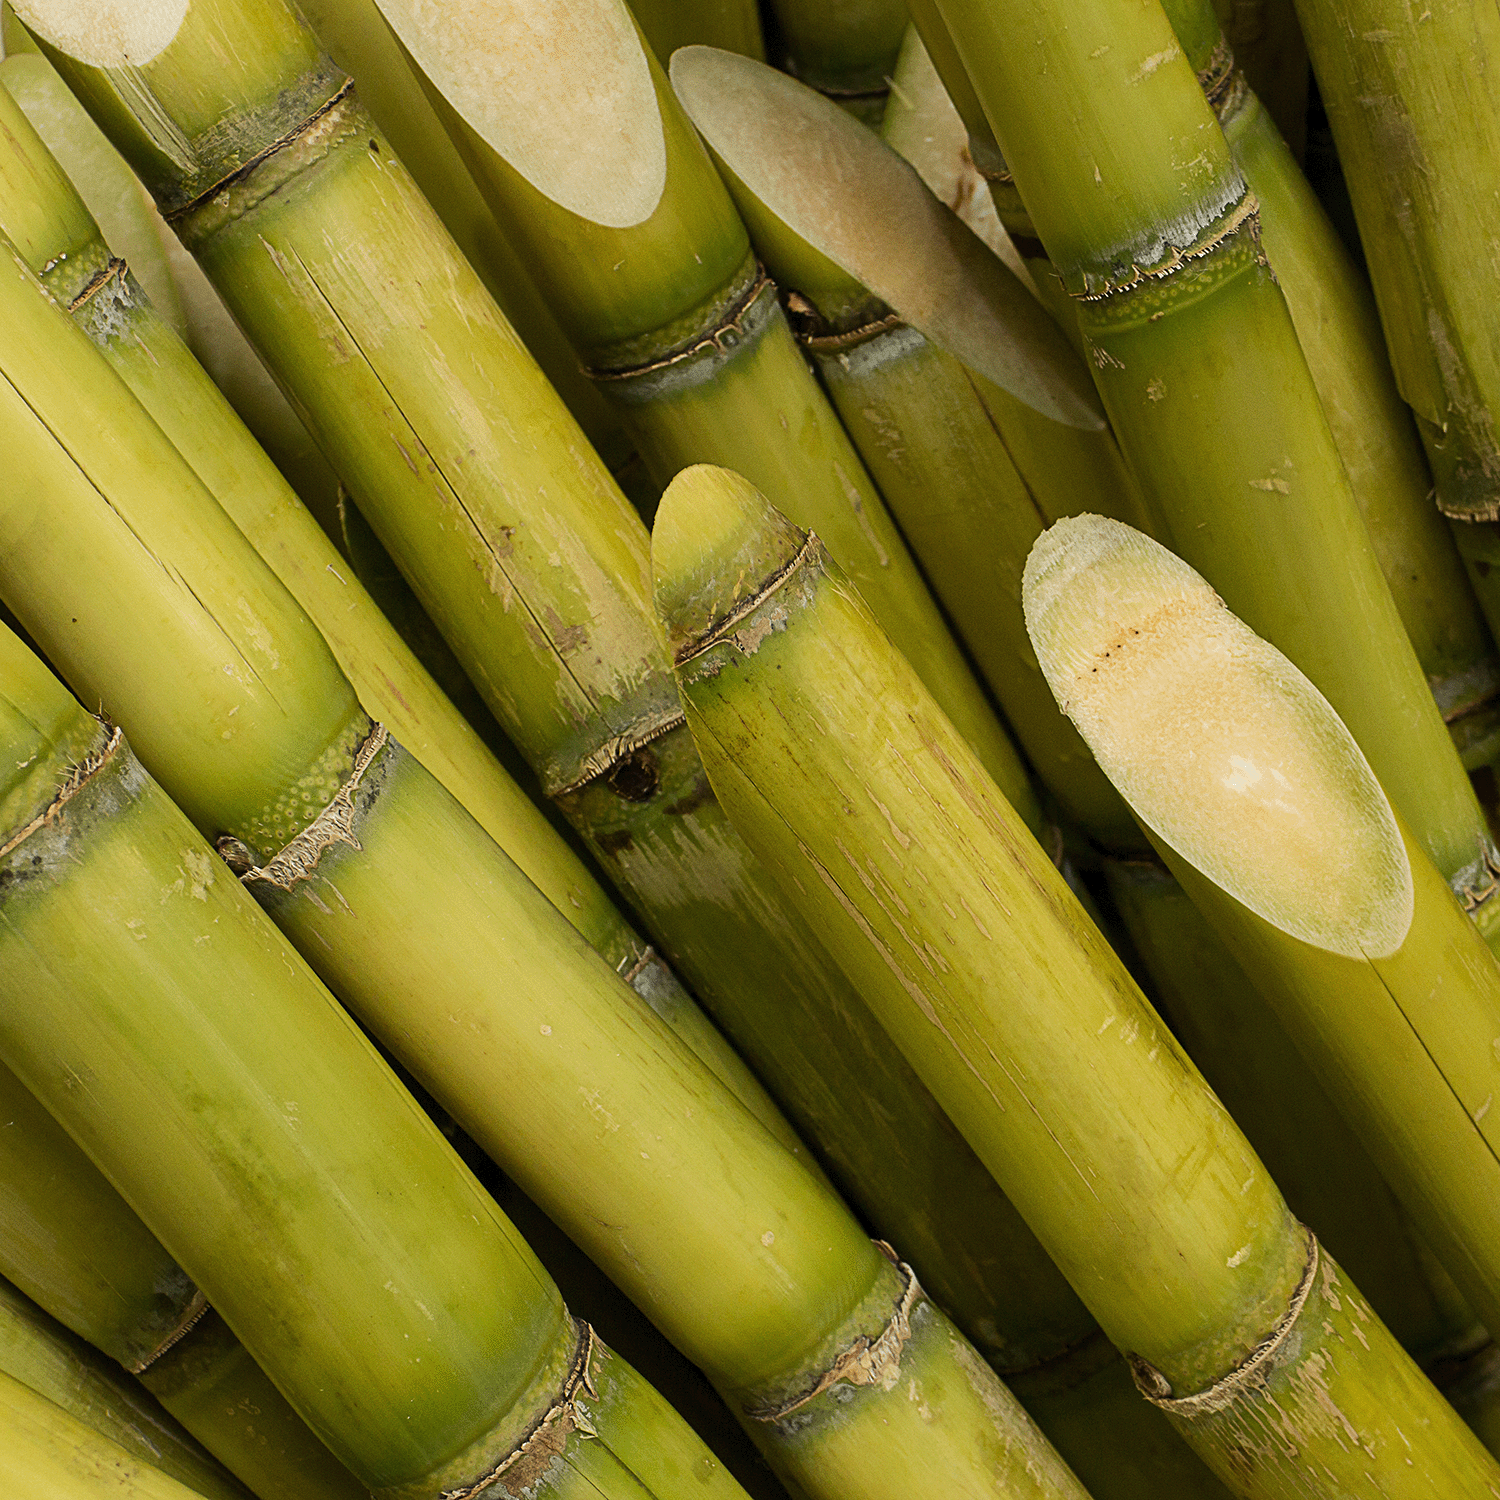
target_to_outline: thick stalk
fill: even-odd
[[[493,757],[416,660],[211,381],[104,244],[90,215],[7,92],[0,90],[0,226],[46,287],[82,328],[321,632],[365,708],[389,727],[612,966],[616,967],[765,1120],[778,1118],[763,1089],[678,985],[670,970],[633,931],[592,875]]]
[[[4,423],[51,524],[30,526],[12,511],[4,585],[47,638],[49,653],[84,691],[117,705],[123,721],[155,729],[154,755],[181,795],[197,806],[227,859],[316,968],[432,1095],[723,1390],[741,1419],[804,1493],[828,1497],[903,1479],[900,1461],[931,1469],[933,1486],[973,1482],[984,1493],[1003,1493],[987,1455],[1000,1452],[999,1475],[1033,1466],[1035,1496],[1072,1496],[1076,1483],[910,1274],[881,1255],[777,1119],[778,1140],[599,957],[429,774],[369,719],[322,659],[298,640],[290,607],[256,571],[256,560],[160,434],[143,422],[99,358],[29,284],[18,280],[8,305],[5,373],[37,418]],[[296,737],[262,711],[268,678],[292,707],[303,684],[322,681],[331,743],[299,768]],[[956,1426],[929,1429],[901,1386],[885,1386],[909,1337],[909,1375],[939,1385],[970,1414]],[[843,1401],[841,1356],[860,1340],[877,1341],[891,1325],[877,1380],[852,1376],[858,1406]],[[121,650],[116,622],[128,607],[154,627]],[[212,764],[218,724],[231,726],[238,759]],[[225,661],[256,660],[260,673],[229,679]],[[90,441],[101,429],[123,437],[124,455]],[[262,601],[242,636],[235,601]]]
[[[214,1311],[185,1326],[204,1304],[198,1288],[77,1146],[8,1069],[0,1065],[0,1182],[0,1271],[52,1316],[136,1377],[184,1427],[264,1500],[357,1500],[366,1491],[312,1433]]]
[[[192,1500],[203,1493],[169,1475],[17,1379],[0,1370],[0,1479],[8,1494],[52,1500]]]
[[[220,97],[213,114],[260,122],[259,151],[291,132],[293,141],[177,222],[344,473],[513,740],[642,916],[662,949],[807,1135],[872,1227],[893,1242],[987,1349],[1006,1295],[988,1275],[992,1247],[1015,1234],[1016,1216],[798,914],[731,829],[714,799],[686,729],[648,598],[646,533],[369,124],[347,96],[297,136],[308,115],[258,117],[254,97]],[[191,79],[229,76],[199,58],[264,48],[304,59],[273,92],[286,108],[308,100],[310,42],[287,43],[288,11],[268,31],[261,13],[203,0],[178,41],[131,78],[152,93],[142,117],[191,97]],[[64,61],[72,78],[172,211],[197,191],[146,140],[103,73]],[[1042,1327],[1018,1364],[1066,1346],[1068,1330]],[[184,102],[178,129],[200,130]]]
[[[759,10],[755,0],[630,0],[630,8],[654,54],[664,68],[678,47],[702,44],[712,45],[764,60],[765,46]]]
[[[1500,404],[1500,341],[1493,318],[1495,279],[1490,246],[1496,199],[1493,164],[1500,149],[1500,115],[1490,77],[1490,60],[1500,52],[1500,13],[1450,0],[1414,12],[1388,0],[1300,0],[1298,13],[1351,196],[1400,393],[1416,414],[1436,479],[1439,509],[1460,520],[1486,522],[1500,518],[1500,446],[1494,425]]]
[[[1500,1057],[1490,1044],[1500,1029],[1500,971],[1420,847],[1403,831],[1358,747],[1307,678],[1227,611],[1201,577],[1159,545],[1117,523],[1082,517],[1055,527],[1034,552],[1025,583],[1028,624],[1049,681],[1178,878],[1268,999],[1439,1259],[1487,1327],[1500,1324],[1500,1136],[1487,1120],[1500,1080]]]
[[[906,5],[897,0],[769,0],[768,8],[773,26],[774,63],[848,110],[851,115],[875,129],[880,126],[908,19]]]
[[[656,1396],[570,1316],[540,1265],[363,1037],[137,762],[119,731],[89,718],[14,637],[5,640],[0,738],[16,770],[6,778],[5,922],[0,957],[7,986],[25,988],[28,1007],[5,1015],[0,1043],[6,1062],[116,1183],[320,1436],[368,1487],[390,1497],[434,1497],[560,1456],[545,1485],[559,1495],[674,1496],[709,1485],[728,1497],[741,1493]],[[624,1468],[652,1441],[660,1456],[627,1481]]]
[[[941,6],[1039,232],[1079,309],[1097,384],[1130,467],[1165,513],[1176,545],[1248,623],[1297,661],[1343,715],[1424,848],[1488,929],[1500,928],[1500,903],[1481,904],[1496,889],[1494,844],[1379,570],[1284,301],[1259,247],[1256,198],[1244,186],[1182,49],[1160,9],[1073,5],[1062,27],[1043,0],[1015,0],[998,7],[943,0]]]
[[[727,807],[774,868],[797,883],[891,1029],[982,1153],[1116,1344],[1131,1353],[1137,1380],[1234,1491],[1245,1496],[1342,1495],[1377,1473],[1391,1495],[1484,1495],[1500,1472],[1312,1238],[1296,1224],[1253,1153],[1097,934],[1071,894],[826,554],[735,476],[700,468],[680,477],[665,497],[654,543],[658,604],[674,645],[690,721]]]
[[[948,631],[872,481],[794,346],[770,285],[753,258],[744,226],[658,64],[644,51],[623,0],[591,0],[586,27],[562,9],[541,23],[520,3],[470,23],[462,42],[463,68],[453,67],[453,21],[402,0],[382,0],[384,11],[418,62],[483,191],[524,244],[535,273],[579,355],[627,420],[644,462],[660,486],[687,464],[712,461],[744,472],[820,533],[867,594],[883,621],[1013,800],[1039,817],[1023,765]],[[530,51],[527,68],[554,90],[575,89],[587,78],[612,101],[624,136],[610,136],[613,154],[582,183],[556,164],[589,160],[604,126],[576,99],[533,123],[520,102],[497,109],[523,43]]]
[[[0,1283],[0,1372],[24,1384],[122,1448],[138,1460],[161,1470],[208,1500],[250,1500],[250,1492],[232,1478],[138,1383],[131,1380],[7,1283]]]
[[[1270,116],[1238,70],[1206,0],[1172,0],[1166,8],[1224,131],[1234,159],[1259,202],[1263,245],[1280,285],[1355,498],[1410,641],[1465,765],[1472,770],[1500,753],[1500,661],[1448,527],[1430,504],[1431,480],[1412,418],[1396,387],[1369,288],[1293,159]]]

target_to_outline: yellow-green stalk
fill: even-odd
[[[1154,541],[1112,520],[1083,517],[1059,523],[1038,543],[1027,569],[1025,602],[1029,629],[1049,683],[1182,885],[1235,953],[1362,1140],[1421,1234],[1487,1327],[1500,1326],[1500,1135],[1490,1113],[1500,1084],[1500,966],[1392,807],[1359,747],[1307,676],[1228,611],[1201,576]]]
[[[842,106],[862,122],[878,129],[890,93],[896,62],[908,21],[906,6],[899,0],[767,0],[773,35],[774,63]]]
[[[1235,1492],[1245,1497],[1342,1496],[1375,1480],[1389,1496],[1485,1496],[1500,1470],[1427,1382],[1331,1260],[1293,1219],[1250,1148],[1097,933],[1054,869],[819,543],[776,514],[742,479],[718,470],[690,469],[665,495],[654,543],[658,606],[673,646],[691,724],[721,798],[752,846],[802,892],[838,955],[1117,1344],[1130,1354],[1137,1380]]]
[[[720,47],[762,60],[765,56],[765,46],[759,10],[755,0],[630,0],[630,8],[656,57],[665,67],[673,53],[681,46],[704,44]]]
[[[1174,543],[1244,619],[1299,664],[1342,714],[1424,849],[1481,923],[1500,939],[1496,850],[1379,568],[1283,298],[1259,245],[1257,201],[1235,165],[1184,51],[1159,6],[1121,9],[1102,0],[1074,0],[1064,13],[1050,0],[938,0],[1038,231],[1078,308],[1093,373],[1122,450],[1148,496],[1165,514]]]
[[[714,799],[686,728],[649,598],[649,541],[644,528],[435,221],[406,174],[288,9],[197,0],[175,42],[126,79],[145,119],[169,99],[181,129],[202,139],[194,89],[215,90],[208,113],[254,126],[257,152],[289,140],[233,184],[176,221],[362,501],[388,547],[544,786],[639,912],[654,940],[776,1096],[874,1230],[892,1241],[987,1350],[1007,1290],[991,1276],[995,1247],[1016,1235],[1019,1220],[797,912],[735,834]],[[196,192],[123,107],[112,75],[64,61],[72,81],[173,213]],[[1027,1360],[1067,1344],[1069,1329],[1040,1325],[1027,1340]],[[284,59],[265,104],[251,62],[263,54]],[[213,60],[243,53],[245,78]]]
[[[1355,498],[1410,641],[1465,765],[1472,770],[1500,752],[1500,661],[1448,527],[1431,506],[1431,479],[1411,415],[1396,387],[1370,291],[1257,95],[1251,91],[1207,0],[1170,0],[1165,7],[1223,129],[1234,160],[1259,203],[1262,243],[1284,296]]]
[[[143,1388],[70,1333],[7,1282],[0,1282],[0,1372],[26,1385],[138,1459],[162,1471],[209,1500],[250,1500],[250,1492],[230,1476]]]
[[[163,324],[121,260],[112,257],[88,211],[9,94],[0,83],[0,231],[10,238],[51,295],[66,308],[319,629],[364,707],[394,733],[581,933],[726,1079],[770,1121],[777,1115],[761,1087],[683,991],[667,965],[635,934],[598,882],[494,758],[413,656],[327,538],[175,333]]]
[[[1212,0],[1213,8],[1248,83],[1270,115],[1291,153],[1300,162],[1305,152],[1310,71],[1307,49],[1302,37],[1293,0]]]
[[[87,342],[18,270],[16,281],[1,280],[0,416],[26,499],[0,515],[6,551],[0,587],[80,692],[112,706],[256,897],[335,991],[456,1120],[718,1386],[743,1423],[806,1496],[909,1495],[923,1473],[934,1497],[960,1482],[1000,1495],[1013,1473],[1027,1495],[1076,1500],[1077,1484],[903,1263],[884,1255],[815,1169],[779,1116],[763,1124],[568,924],[438,783],[367,715],[291,600]],[[913,1379],[964,1415],[930,1427],[906,1392]]]
[[[189,1273],[312,1428],[370,1489],[393,1500],[421,1500],[525,1475],[545,1493],[619,1497],[743,1494],[669,1408],[569,1312],[535,1258],[355,1026],[136,760],[119,729],[88,716],[36,658],[11,635],[0,641],[0,739],[10,771],[4,779],[4,913],[0,965],[7,990],[28,996],[0,1020],[0,1055],[63,1124]]]
[[[8,1068],[0,1069],[0,1271],[40,1307],[134,1376],[216,1457],[263,1500],[360,1500],[366,1491],[311,1432],[203,1297],[198,1288],[96,1168]]]
[[[740,468],[826,537],[945,707],[971,738],[1002,787],[1029,813],[1037,807],[1022,764],[943,621],[863,464],[801,358],[732,201],[622,0],[599,0],[538,16],[521,0],[456,17],[401,0],[381,0],[383,11],[417,62],[489,201],[503,214],[580,358],[617,404],[659,486],[688,463],[710,461]],[[523,78],[537,102],[518,92]]]

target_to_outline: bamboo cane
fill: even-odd
[[[202,1294],[93,1164],[7,1068],[0,1066],[0,1181],[0,1272],[72,1331],[137,1377],[176,1419],[263,1500],[356,1500],[367,1492],[315,1436],[211,1308],[187,1330],[183,1323],[203,1305]]]
[[[128,1379],[9,1284],[0,1281],[0,1372],[35,1391],[139,1460],[158,1469],[209,1500],[249,1500],[250,1492],[235,1480],[136,1383]]]
[[[178,338],[167,328],[98,235],[98,228],[7,91],[0,89],[0,225],[50,292],[73,316],[320,630],[362,703],[390,727],[602,956],[630,981],[744,1101],[777,1129],[780,1117],[762,1087],[684,992],[671,971],[633,931],[590,872],[501,768],[416,661]]]
[[[60,1500],[186,1500],[204,1494],[160,1470],[7,1373],[0,1371],[0,1481],[9,1495]]]
[[[1139,1383],[1238,1495],[1343,1495],[1375,1474],[1391,1495],[1486,1495],[1500,1472],[1314,1241],[1295,1223],[1255,1156],[1094,930],[1070,893],[817,542],[782,519],[739,477],[703,467],[681,475],[664,498],[654,540],[658,606],[673,644],[690,721],[722,798],[748,839],[786,880],[794,878],[852,972],[1118,1346],[1128,1351]]]
[[[1025,581],[1028,624],[1048,681],[1182,884],[1271,1002],[1435,1253],[1487,1326],[1500,1326],[1500,1138],[1488,1117],[1500,1080],[1500,970],[1416,843],[1403,829],[1365,759],[1324,698],[1283,656],[1228,612],[1199,575],[1156,543],[1117,523],[1087,516],[1058,524],[1035,550]]]
[[[630,8],[655,56],[664,67],[678,47],[699,44],[708,44],[764,60],[765,46],[758,6],[750,0],[631,0]]]
[[[1396,388],[1370,292],[1257,96],[1247,87],[1206,0],[1171,0],[1165,7],[1225,133],[1233,157],[1259,202],[1263,244],[1284,296],[1354,495],[1408,636],[1466,767],[1473,770],[1500,752],[1500,662],[1448,528],[1430,505],[1431,480],[1412,419]]]
[[[1500,887],[1493,841],[1404,632],[1359,515],[1280,291],[1260,252],[1256,201],[1231,159],[1191,68],[1160,9],[1073,5],[1063,26],[1043,0],[1013,0],[999,7],[940,0],[940,5],[1046,247],[1078,303],[1097,384],[1128,462],[1167,516],[1175,542],[1249,624],[1285,649],[1342,713],[1430,857],[1499,941],[1500,903],[1483,904]]]
[[[383,10],[425,76],[482,189],[525,247],[535,274],[580,356],[623,413],[648,469],[662,486],[685,464],[710,460],[743,469],[824,534],[957,723],[971,736],[998,783],[1034,820],[1040,816],[1022,764],[948,632],[875,486],[794,346],[770,284],[754,261],[744,227],[657,63],[644,50],[623,0],[591,0],[585,25],[573,11],[558,8],[543,18],[523,3],[488,7],[462,22],[401,0],[382,0]],[[542,115],[511,95],[522,72],[532,87],[559,93],[559,108]],[[602,97],[619,118],[590,115]],[[612,158],[595,162],[588,153],[611,144]],[[592,162],[586,179],[566,163]]]
[[[769,0],[768,9],[773,26],[777,65],[825,95],[865,124],[878,129],[889,98],[892,77],[908,20],[906,7],[898,0],[836,0],[832,3],[812,3],[808,0]]]
[[[68,362],[57,337],[72,330],[21,280],[9,294],[5,372],[48,426],[1,418],[34,497],[45,493],[49,525],[32,528],[17,510],[4,517],[6,588],[47,637],[49,653],[84,690],[116,704],[208,827],[225,830],[218,846],[310,961],[445,1108],[721,1388],[743,1422],[806,1495],[911,1493],[918,1469],[937,1487],[973,1482],[983,1494],[1075,1495],[1076,1483],[902,1264],[884,1258],[801,1153],[785,1124],[776,1138],[595,954],[428,774],[364,715],[350,693],[298,639],[297,621],[161,435],[142,425],[92,350]],[[943,1391],[964,1419],[932,1430],[906,1395],[875,1380],[898,1369]],[[123,652],[109,626],[128,604],[150,626]],[[849,1376],[848,1349],[867,1349],[894,1323],[880,1358]],[[101,430],[144,452],[144,465],[89,442]],[[17,346],[50,333],[45,362]],[[270,722],[266,677],[275,684],[281,721]],[[220,749],[218,725],[231,726],[233,752]],[[80,484],[75,464],[88,447],[88,482]],[[839,1388],[851,1379],[859,1405],[851,1409]]]
[[[1292,0],[1212,0],[1213,9],[1250,87],[1263,104],[1292,154],[1300,164],[1306,147],[1306,125],[1310,72],[1308,56]]]
[[[990,1274],[997,1247],[1023,1235],[1017,1217],[797,913],[731,829],[713,797],[686,729],[647,597],[648,537],[444,237],[379,138],[345,96],[311,130],[249,172],[227,222],[195,222],[199,253],[308,419],[383,527],[382,534],[509,733],[673,963],[789,1112],[871,1226],[894,1242],[988,1352],[1024,1364],[1063,1348],[1088,1317],[1075,1302],[1066,1327],[1040,1322],[1013,1348],[997,1349],[989,1335],[1008,1299]],[[273,92],[284,108],[308,97],[303,68],[319,66],[315,48],[286,12],[197,4],[184,39],[151,62],[152,98],[187,98],[191,79],[223,85],[225,72],[196,49],[290,52],[295,64]],[[120,113],[113,82],[64,61],[64,66],[171,210],[193,194]],[[257,115],[252,92],[227,112],[259,121],[261,150],[297,123]],[[360,226],[358,264],[326,234],[325,220]],[[297,190],[261,196],[288,169]],[[365,257],[382,268],[372,285]]]

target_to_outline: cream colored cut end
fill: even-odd
[[[13,10],[27,26],[60,51],[88,65],[106,68],[141,67],[161,53],[174,39],[186,14],[189,0],[14,0]]]
[[[1151,539],[1113,520],[1084,516],[1058,522],[1038,540],[1025,567],[1023,601],[1028,631],[1053,694],[1084,736],[1100,765],[1144,823],[1182,857],[1263,919],[1304,942],[1352,958],[1389,956],[1402,945],[1413,916],[1412,873],[1391,807],[1361,751],[1324,697],[1292,663],[1233,616],[1197,572]]]
[[[1083,430],[1101,430],[1105,424],[1094,390],[1075,364],[1056,325],[983,243],[932,193],[906,161],[845,111],[785,74],[737,54],[696,46],[677,50],[671,61],[671,82],[689,114],[714,150],[755,197],[800,237],[883,300],[930,341],[1045,415]]]
[[[535,188],[571,212],[608,228],[627,228],[646,221],[656,209],[666,185],[666,140],[648,60],[623,0],[599,0],[586,6],[561,0],[377,0],[388,22],[433,84],[476,133]]]

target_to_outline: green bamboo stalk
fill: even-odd
[[[1026,579],[1026,615],[1047,679],[1176,876],[1268,999],[1439,1259],[1487,1327],[1500,1326],[1500,1136],[1488,1117],[1500,1079],[1500,971],[1435,870],[1395,814],[1358,747],[1312,684],[1281,655],[1234,617],[1190,567],[1141,534],[1099,517],[1060,522],[1035,550]]]
[[[1340,1496],[1376,1477],[1390,1495],[1483,1496],[1500,1472],[1314,1240],[1296,1224],[1248,1146],[1097,934],[1063,883],[821,546],[777,514],[739,477],[704,468],[681,475],[664,498],[654,543],[658,606],[674,649],[691,723],[723,802],[754,847],[801,890],[846,964],[1119,1347],[1130,1352],[1138,1382],[1235,1492],[1245,1496]]]
[[[1233,163],[1189,63],[1160,8],[1073,4],[1063,26],[1043,0],[1017,0],[998,6],[940,0],[940,5],[1043,240],[1078,305],[1097,385],[1130,467],[1166,515],[1174,541],[1243,618],[1296,661],[1342,713],[1429,855],[1490,933],[1500,940],[1496,851],[1473,793],[1403,629],[1359,514],[1283,298],[1259,248],[1256,202]]]
[[[1488,79],[1487,62],[1500,49],[1500,18],[1483,9],[1447,0],[1417,13],[1374,0],[1304,0],[1297,10],[1352,197],[1382,323],[1402,396],[1414,410],[1437,481],[1439,508],[1458,519],[1485,522],[1500,518],[1500,456],[1494,416],[1500,397],[1500,344],[1493,327],[1493,283],[1488,246],[1495,194],[1493,165],[1500,142],[1500,117]]]
[[[459,43],[455,20],[401,0],[381,0],[383,12],[417,61],[483,191],[523,245],[534,273],[579,354],[627,422],[648,470],[662,486],[685,464],[711,460],[745,471],[824,535],[956,722],[970,735],[996,779],[1038,826],[1039,811],[1023,765],[945,626],[879,494],[795,347],[770,285],[754,260],[744,227],[657,62],[645,52],[623,0],[591,0],[586,27],[569,11],[538,20],[523,3],[473,14]],[[520,70],[539,88],[560,92],[556,106],[543,114],[508,95]],[[619,118],[592,118],[602,97]],[[591,156],[607,140],[614,154],[606,161]],[[564,164],[591,162],[586,179]]]
[[[63,1500],[189,1500],[203,1493],[162,1472],[9,1374],[0,1371],[0,1479],[9,1495]]]
[[[751,1433],[808,1496],[912,1493],[914,1465],[940,1490],[959,1482],[990,1494],[1013,1479],[1023,1495],[1077,1497],[1076,1482],[903,1265],[883,1255],[807,1160],[785,1124],[774,1136],[601,960],[432,777],[366,716],[330,661],[307,648],[295,610],[161,434],[145,421],[91,347],[19,277],[3,301],[5,390],[25,390],[25,412],[0,411],[28,497],[46,496],[47,524],[30,528],[21,508],[0,516],[0,533],[11,538],[2,586],[47,639],[47,652],[82,690],[109,702],[150,741],[163,775],[221,836],[217,846],[311,963],[433,1096],[719,1387]],[[910,1379],[942,1391],[963,1420],[932,1429],[906,1391]],[[141,628],[122,651],[117,622],[128,608]],[[884,1339],[868,1367],[855,1354]],[[230,728],[232,753],[220,749],[220,724]]]
[[[823,0],[769,0],[768,9],[774,28],[775,63],[831,99],[863,123],[878,129],[887,103],[897,59],[909,18],[902,0]]]
[[[5,1066],[0,1068],[0,1271],[67,1328],[137,1377],[175,1418],[263,1500],[356,1500],[367,1492],[317,1439],[211,1308],[188,1329],[183,1324],[205,1304],[197,1287],[72,1140]]]
[[[235,1480],[135,1382],[130,1381],[8,1283],[0,1282],[0,1371],[27,1386],[139,1460],[162,1471],[209,1500],[249,1500],[250,1492]]]
[[[1211,0],[1216,16],[1251,89],[1262,102],[1291,153],[1300,164],[1305,152],[1310,73],[1309,59],[1292,0]]]
[[[754,0],[630,0],[630,9],[654,54],[664,67],[679,47],[700,44],[713,45],[764,61],[766,53],[760,14]]]
[[[13,770],[5,777],[5,917],[0,957],[6,983],[29,997],[0,1024],[4,1059],[126,1195],[319,1435],[368,1487],[390,1496],[430,1497],[529,1472],[557,1495],[742,1495],[665,1403],[568,1313],[540,1265],[364,1038],[136,761],[119,730],[90,718],[14,636],[2,641],[0,739]]]
[[[745,1102],[777,1129],[779,1114],[749,1070],[686,995],[666,964],[637,936],[589,871],[494,759],[415,659],[212,383],[103,242],[96,224],[10,95],[0,86],[0,224],[49,291],[79,324],[319,629],[364,706],[388,725],[600,954],[631,982]]]
[[[1408,636],[1466,767],[1474,770],[1500,751],[1500,662],[1449,528],[1430,506],[1431,480],[1409,410],[1402,401],[1386,354],[1373,297],[1264,107],[1246,83],[1206,0],[1171,0],[1165,7],[1222,126],[1234,159],[1259,202],[1262,241],[1284,296],[1354,495]]]
[[[306,138],[277,151],[237,183],[222,220],[178,219],[260,349],[382,528],[382,536],[539,778],[640,913],[662,950],[787,1110],[871,1226],[895,1244],[986,1351],[1023,1365],[1057,1352],[1089,1318],[1076,1302],[1063,1326],[1041,1318],[1003,1350],[995,1343],[1009,1295],[991,1273],[1001,1246],[1025,1235],[1018,1218],[798,914],[732,829],[712,796],[682,715],[647,593],[648,537],[641,525],[357,107],[344,98]],[[287,109],[308,98],[319,54],[289,15],[199,1],[180,40],[132,77],[157,103],[189,99],[192,79],[224,85],[225,69],[199,58],[262,48],[300,60],[271,93]],[[196,191],[125,116],[112,79],[65,61],[71,77],[171,211]],[[292,116],[258,113],[253,95],[218,99],[213,115],[258,122],[258,151],[297,131]],[[349,234],[331,240],[325,223],[345,224]],[[296,191],[262,191],[287,180]],[[188,110],[177,128],[197,129]]]
[[[1095,508],[1141,524],[1142,503],[1111,436],[1086,371],[1043,308],[938,203],[892,149],[811,90],[762,65],[705,47],[674,57],[671,82],[729,184],[760,259],[801,312],[802,339],[843,422],[1024,750],[1068,816],[1109,847],[1131,847],[1139,839],[1128,811],[1055,705],[1030,649],[1020,608],[1021,571],[1033,541],[1057,515]]]

